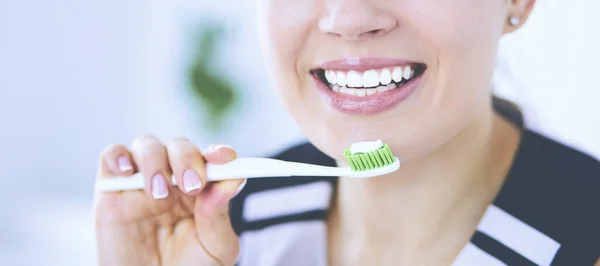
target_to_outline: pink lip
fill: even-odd
[[[403,60],[384,58],[364,58],[348,57],[348,58],[326,62],[321,64],[320,68],[327,70],[333,70],[348,71],[352,70],[357,71],[364,71],[372,69],[379,69],[387,67],[408,65],[418,63],[413,61]]]

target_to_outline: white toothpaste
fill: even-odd
[[[375,151],[376,151],[384,146],[383,142],[380,139],[376,141],[358,142],[351,145],[350,150],[351,154],[354,155],[360,153],[369,153]]]

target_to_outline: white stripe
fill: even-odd
[[[271,226],[261,230],[255,231],[249,231],[242,234],[240,238],[240,256],[238,261],[240,266],[279,266],[283,265],[288,266],[323,266],[327,265],[326,242],[326,224],[322,221],[303,221],[282,224]]]
[[[507,265],[493,256],[480,249],[470,242],[461,252],[452,265],[455,266],[505,266]]]
[[[244,203],[243,218],[249,222],[266,219],[316,210],[326,210],[329,206],[332,189],[330,183],[323,181],[318,182],[277,189],[272,189],[251,194],[246,198]]]
[[[495,206],[491,205],[487,210],[478,226],[478,230],[491,237],[540,266],[545,266],[550,265],[556,254],[560,246],[560,244],[551,238]]]

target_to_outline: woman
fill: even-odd
[[[98,193],[96,200],[97,237],[100,265],[356,265],[594,265],[600,255],[600,220],[597,209],[600,204],[600,164],[589,157],[528,130],[519,123],[519,114],[511,106],[492,98],[490,89],[498,42],[502,35],[517,30],[527,20],[536,0],[455,0],[451,1],[367,0],[259,0],[258,7],[263,51],[276,90],[311,143],[291,148],[276,157],[281,159],[334,166],[346,166],[341,153],[354,142],[382,139],[402,161],[402,169],[386,176],[366,179],[335,178],[278,178],[227,181],[206,184],[204,163],[225,163],[235,158],[235,150],[225,145],[213,145],[203,152],[184,138],[163,142],[149,135],[136,139],[130,150],[120,144],[108,147],[101,156],[99,178],[117,175],[125,177],[142,170],[146,181],[146,192]],[[164,178],[173,175],[179,187],[168,187]]]

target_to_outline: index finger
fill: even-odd
[[[112,176],[128,176],[134,173],[136,169],[135,163],[133,163],[132,157],[128,149],[123,145],[111,145],[106,148],[101,153],[98,167],[97,178],[104,178]]]

